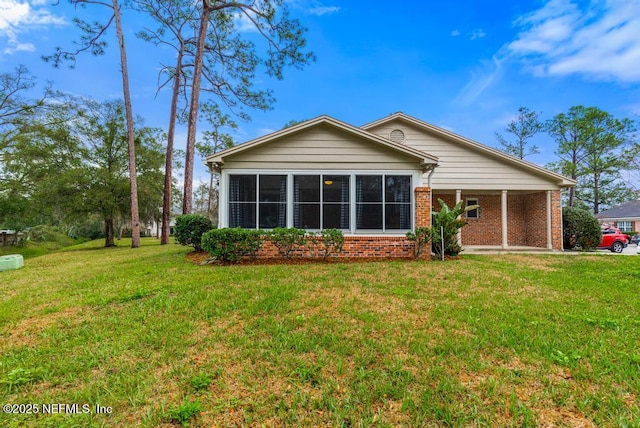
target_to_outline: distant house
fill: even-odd
[[[340,228],[346,235],[345,256],[409,256],[412,247],[405,237],[407,231],[431,225],[431,210],[439,209],[438,198],[452,206],[458,201],[481,207],[466,214],[467,224],[459,237],[463,247],[476,246],[501,248],[528,247],[562,250],[561,189],[576,185],[573,180],[402,113],[397,113],[358,128],[325,115],[292,126],[209,156],[206,162],[220,174],[219,227],[261,228],[294,227],[310,230]]]
[[[640,232],[640,200],[634,200],[614,207],[598,214],[596,216],[601,223],[606,223],[618,228],[623,232]]]

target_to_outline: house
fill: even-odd
[[[206,163],[220,175],[219,227],[271,228],[278,227],[295,227],[311,230],[338,228],[345,232],[345,256],[405,257],[410,255],[413,247],[404,235],[413,228],[430,226],[432,209],[439,207],[437,200],[442,199],[452,206],[458,201],[481,207],[466,214],[468,223],[458,236],[463,247],[481,246],[506,249],[514,247],[533,247],[562,251],[561,189],[576,185],[574,181],[550,171],[402,113],[397,113],[360,127],[353,126],[328,116],[322,116],[261,137],[209,156]]]
[[[614,207],[606,211],[597,214],[596,217],[602,223],[610,224],[624,232],[640,232],[640,200],[634,200]]]

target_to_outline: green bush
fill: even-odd
[[[578,247],[583,250],[595,249],[602,239],[601,227],[598,221],[590,211],[574,207],[563,207],[563,244],[565,249],[570,249]]]
[[[457,238],[457,233],[467,222],[461,217],[465,212],[479,208],[477,204],[463,207],[463,201],[458,202],[451,210],[443,200],[437,199],[441,207],[439,212],[433,213],[432,230],[432,247],[433,251],[438,258],[442,258],[444,249],[444,255],[458,255],[462,250]]]
[[[272,242],[274,246],[276,246],[281,257],[290,258],[294,250],[305,245],[306,238],[306,234],[305,230],[296,228],[275,228],[267,233],[267,239]]]
[[[212,229],[202,235],[201,248],[210,253],[212,257],[225,263],[231,263],[236,261],[243,256],[256,256],[264,240],[264,233],[260,230],[238,228],[234,228]]]
[[[187,214],[185,215],[177,216],[174,231],[175,240],[182,245],[189,246],[193,246],[195,250],[201,250],[204,248],[201,245],[202,237],[204,233],[210,231],[213,227],[211,220],[206,216],[195,214]]]
[[[343,250],[344,242],[344,237],[343,232],[339,229],[325,229],[318,233],[319,240],[323,247],[322,255],[323,259],[327,259],[329,257],[333,254],[337,255],[339,253]]]
[[[406,237],[410,240],[415,242],[414,251],[414,259],[418,259],[422,254],[424,249],[431,240],[432,238],[432,233],[433,233],[431,228],[417,227],[414,232],[407,232]]]

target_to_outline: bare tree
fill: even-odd
[[[65,51],[58,47],[53,55],[43,57],[44,61],[51,62],[56,68],[64,61],[71,61],[71,68],[75,65],[77,55],[87,51],[95,55],[102,55],[107,44],[103,37],[110,26],[114,24],[116,28],[116,32],[120,55],[120,62],[123,85],[123,95],[125,108],[128,148],[129,175],[131,206],[132,248],[138,248],[140,244],[140,230],[135,149],[135,141],[133,117],[129,84],[126,49],[122,28],[120,5],[118,0],[112,0],[110,4],[105,1],[89,0],[68,0],[77,7],[91,4],[100,5],[111,9],[113,13],[106,23],[89,23],[78,18],[73,19],[82,32],[80,46],[76,51]]]

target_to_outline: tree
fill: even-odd
[[[304,30],[296,20],[289,17],[286,0],[266,0],[258,2],[242,3],[227,1],[202,0],[199,28],[195,46],[193,74],[191,84],[191,96],[189,108],[184,185],[183,213],[190,213],[192,208],[193,165],[195,152],[196,136],[201,90],[209,91],[216,96],[228,107],[232,109],[240,104],[255,108],[268,109],[272,101],[270,92],[252,90],[252,82],[258,65],[264,66],[267,74],[279,79],[283,77],[282,71],[285,66],[302,67],[314,58],[312,53],[306,53],[302,51],[306,44],[303,34]],[[266,59],[260,59],[252,42],[243,40],[237,33],[236,23],[239,17],[250,22],[267,43]],[[202,86],[203,78],[206,83],[206,87]]]
[[[620,120],[595,107],[574,106],[566,113],[558,114],[546,124],[547,132],[556,140],[557,146],[556,154],[561,159],[549,165],[549,167],[577,181],[577,186],[569,190],[568,206],[575,206],[578,198],[582,203],[588,203],[594,213],[598,213],[602,204],[610,205],[628,200],[631,195],[630,190],[621,179],[620,171],[629,168],[629,138],[634,129],[632,122],[626,119]]]
[[[617,119],[603,111],[596,109],[590,113],[590,131],[586,143],[586,154],[582,168],[582,175],[579,179],[578,197],[590,205],[594,214],[599,214],[601,205],[609,206],[635,199],[635,193],[622,179],[621,172],[629,167],[628,161],[629,137],[633,129],[632,121],[625,119]]]
[[[44,57],[44,61],[51,61],[56,68],[63,61],[72,61],[72,68],[78,54],[88,51],[95,55],[102,55],[106,46],[103,36],[113,22],[116,28],[116,33],[119,49],[126,123],[128,149],[129,181],[131,205],[132,248],[138,248],[140,244],[140,230],[136,164],[133,116],[129,83],[126,49],[122,27],[120,3],[116,0],[112,0],[110,4],[102,1],[86,0],[69,0],[71,4],[85,6],[89,4],[98,4],[111,9],[113,13],[109,20],[105,24],[97,23],[89,23],[78,18],[73,19],[82,32],[80,47],[74,51],[64,51],[59,47],[53,55]]]
[[[6,153],[0,189],[0,223],[24,227],[45,224],[60,226],[80,226],[86,223],[85,219],[99,216],[104,226],[106,246],[113,246],[118,222],[128,219],[131,204],[128,175],[128,153],[124,107],[121,101],[98,103],[90,100],[67,99],[65,103],[56,103],[31,118],[29,126],[22,128],[11,148]],[[135,130],[135,137],[140,189],[140,205],[144,219],[157,219],[161,196],[163,148],[160,142],[162,137],[158,130],[138,126]],[[10,209],[5,213],[5,202],[13,201]]]
[[[52,97],[51,84],[47,85],[41,97],[36,99],[27,98],[26,96],[37,84],[36,76],[30,75],[26,67],[20,65],[15,68],[13,72],[0,73],[0,154],[10,143],[12,138],[25,122],[25,120],[35,114],[39,108],[43,107],[48,99]]]
[[[525,107],[519,107],[516,119],[511,121],[507,126],[505,131],[511,134],[516,138],[513,142],[506,139],[499,133],[495,133],[502,150],[506,153],[522,159],[528,156],[539,153],[538,147],[534,145],[528,148],[529,140],[543,130],[543,124],[539,121],[539,117],[538,113]]]
[[[169,243],[173,182],[173,158],[175,131],[178,114],[178,106],[180,94],[185,94],[186,80],[184,58],[188,53],[187,49],[190,41],[183,33],[193,25],[195,11],[190,4],[180,0],[137,0],[137,4],[140,10],[149,14],[154,20],[160,24],[160,28],[156,30],[146,29],[138,34],[139,37],[156,45],[167,45],[177,51],[175,66],[163,66],[161,72],[168,75],[168,79],[159,85],[159,90],[172,81],[172,94],[171,98],[165,164],[165,171],[163,193],[161,238],[161,246]],[[165,35],[167,29],[171,35],[167,39]]]

